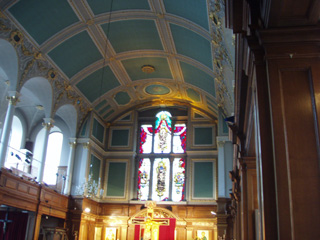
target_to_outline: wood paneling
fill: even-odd
[[[315,25],[319,22],[320,2],[317,0],[306,0],[302,1],[292,0],[284,0],[280,1],[270,0],[265,0],[262,2],[268,2],[261,11],[265,13],[264,22],[266,26],[271,27],[283,27],[292,26],[311,25]],[[266,14],[269,12],[269,15]]]
[[[319,135],[318,124],[319,122],[315,106],[315,94],[320,94],[320,88],[315,89],[312,81],[319,81],[320,75],[316,75],[313,69],[320,68],[320,61],[308,61],[296,60],[289,63],[281,61],[269,63],[270,72],[270,92],[272,96],[271,102],[272,104],[274,133],[274,142],[277,182],[278,205],[278,209],[280,233],[280,238],[305,239],[316,239],[320,238],[320,231],[316,224],[320,222],[320,191],[319,153]]]
[[[38,198],[40,191],[40,186],[36,183],[25,180],[24,179],[14,175],[9,171],[2,169],[0,179],[0,204],[4,204],[10,206],[28,210],[35,212],[37,210]]]

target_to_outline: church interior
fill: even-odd
[[[266,240],[289,240],[320,239],[320,119],[320,0],[130,0],[1,0],[0,8],[0,238],[7,240]]]

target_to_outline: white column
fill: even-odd
[[[0,162],[1,166],[0,167],[3,167],[5,162],[7,151],[9,138],[10,136],[11,129],[13,117],[14,116],[15,106],[18,100],[17,93],[18,92],[11,91],[10,90],[9,95],[7,98],[9,102],[5,119],[1,136],[0,153]]]
[[[48,141],[48,137],[50,132],[50,130],[53,126],[53,119],[49,118],[44,118],[44,122],[42,124],[45,130],[45,134],[42,149],[42,153],[40,161],[41,161],[40,171],[38,173],[38,181],[41,183],[43,180],[44,169],[46,157]]]
[[[228,141],[228,137],[226,136],[219,136],[217,137],[218,153],[218,197],[227,197],[226,194],[226,186],[225,161],[225,153],[224,155],[225,148],[225,142]]]
[[[74,160],[76,144],[76,138],[70,138],[69,140],[70,150],[69,154],[67,176],[65,189],[65,193],[66,195],[70,195],[71,193],[72,177],[73,173]]]

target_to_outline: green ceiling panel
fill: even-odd
[[[201,26],[207,30],[209,30],[208,18],[207,1],[205,0],[196,0],[198,1],[192,0],[163,0],[164,4],[165,4],[166,12],[172,14],[185,18]]]
[[[103,58],[96,46],[86,31],[84,31],[70,38],[59,45],[47,54],[52,58],[52,59],[69,78],[70,78],[87,66]]]
[[[88,100],[92,102],[107,92],[120,85],[120,84],[117,79],[114,75],[109,66],[100,69],[91,74],[81,81],[76,85],[81,92],[86,96]],[[103,75],[103,80],[102,78]]]
[[[211,105],[211,108],[215,109],[216,112],[218,109],[217,105],[210,101],[207,101],[207,103],[210,107]]]
[[[198,102],[202,99],[200,99],[200,94],[196,91],[194,89],[188,88],[187,91],[186,91],[189,98],[197,102]]]
[[[67,27],[79,21],[78,17],[76,15],[72,9],[68,1],[62,0],[54,0],[56,1],[48,0],[20,0],[9,9],[10,12],[19,22],[34,39],[40,45],[52,36]]]
[[[176,49],[178,53],[187,56],[196,60],[200,62],[205,65],[211,69],[213,69],[212,59],[211,42],[194,32],[183,27],[178,26],[174,24],[170,24],[171,29]]]
[[[118,104],[119,105],[125,105],[129,103],[131,99],[131,98],[127,92],[118,92],[115,96],[114,98],[115,100]]]
[[[150,9],[148,2],[148,0],[141,0],[137,1],[129,0],[115,0],[117,1],[112,1],[112,11],[127,10],[137,9],[148,10]],[[110,12],[111,6],[111,0],[89,0],[88,3],[92,10],[95,15],[97,15],[103,13]]]
[[[114,49],[117,53],[122,52],[136,50],[148,49],[159,50],[164,50],[154,21],[152,20],[125,20],[123,21],[112,22],[110,25],[109,34],[109,39]],[[108,30],[108,24],[103,24],[102,27],[106,35]]]
[[[111,110],[102,117],[105,119],[107,118],[116,111],[113,110]]]
[[[106,105],[106,100],[101,101],[99,104],[98,103],[95,107],[95,110],[99,110],[105,103]]]
[[[185,82],[186,82],[200,88],[215,97],[215,93],[214,78],[209,75],[201,70],[191,65],[184,62],[180,62],[180,64],[183,74]]]
[[[150,57],[142,57],[144,58],[139,58],[124,60],[122,62],[128,74],[133,81],[136,80],[155,78],[161,78],[172,79],[172,77],[170,69],[166,58]],[[141,67],[145,65],[151,65],[155,67],[155,71],[152,73],[146,73],[142,72]]]
[[[111,108],[110,104],[109,106],[108,104],[107,106],[100,110],[99,113],[101,115],[107,111],[107,110]]]

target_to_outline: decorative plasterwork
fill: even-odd
[[[45,59],[43,58],[42,53],[38,51],[22,33],[6,18],[2,17],[0,20],[0,38],[7,40],[13,45],[16,50],[19,60],[19,69],[18,78],[19,82],[17,87],[17,91],[20,91],[24,84],[30,79],[36,77],[42,77],[48,79],[53,89],[54,97],[53,95],[54,105],[51,115],[53,116],[59,107],[66,104],[70,104],[74,105],[78,113],[78,125],[79,127],[87,113],[90,109],[87,103],[83,101],[81,97],[75,92],[72,86],[68,84],[67,80],[60,76],[50,63]]]
[[[210,17],[211,22],[211,26],[213,31],[212,39],[214,56],[214,65],[215,81],[217,82],[218,90],[217,88],[218,98],[217,96],[218,103],[218,107],[222,109],[223,113],[228,117],[232,108],[233,110],[233,99],[231,95],[233,94],[233,89],[228,89],[226,82],[233,79],[226,79],[225,71],[234,71],[234,69],[230,54],[230,49],[225,38],[225,30],[223,22],[225,8],[224,1],[220,0],[211,0]]]

